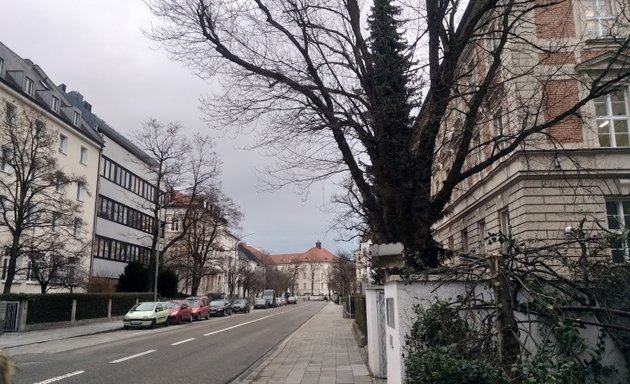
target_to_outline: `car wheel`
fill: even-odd
[[[169,326],[169,323],[168,318],[167,318],[164,323],[164,326],[167,327]]]
[[[126,330],[130,329],[130,327],[125,325],[122,327]]]
[[[156,324],[156,319],[152,319],[150,326],[151,329],[155,328]]]
[[[177,323],[178,325],[182,323],[182,316],[180,316],[182,315],[178,316],[178,321]]]
[[[188,320],[190,324],[191,322],[192,324],[193,320],[192,314],[191,314]]]

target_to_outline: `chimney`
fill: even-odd
[[[316,243],[316,247],[317,249],[321,249],[321,242],[318,240]]]
[[[85,101],[83,103],[84,109],[90,112],[91,112],[92,106],[89,102]]]
[[[59,86],[60,89],[64,92],[66,92],[66,85],[65,83],[61,83]]]

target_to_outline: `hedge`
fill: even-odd
[[[38,294],[0,294],[0,301],[24,301],[28,302],[27,324],[33,324],[50,322],[71,321],[73,299],[77,301],[75,320],[102,318],[107,317],[109,299],[112,299],[112,316],[122,316],[138,301],[153,301],[153,293],[60,293]]]

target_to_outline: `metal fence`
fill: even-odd
[[[20,319],[20,302],[16,301],[0,301],[0,333],[5,332],[14,332],[18,331],[19,327]]]

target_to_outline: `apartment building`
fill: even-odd
[[[16,217],[22,215],[16,211],[15,187],[18,167],[29,167],[33,172],[42,173],[47,167],[43,156],[30,157],[24,164],[24,147],[20,147],[27,139],[38,145],[46,142],[49,148],[37,148],[56,159],[55,171],[35,176],[37,192],[33,193],[27,215],[23,216],[31,224],[22,236],[11,292],[39,292],[43,285],[37,279],[34,266],[42,273],[45,265],[52,272],[52,263],[58,263],[64,258],[63,267],[51,273],[48,288],[52,291],[60,289],[59,282],[63,274],[71,274],[80,280],[87,274],[90,267],[89,252],[80,251],[91,242],[97,194],[99,154],[103,143],[102,139],[84,117],[81,109],[74,106],[41,68],[30,60],[21,57],[0,42],[0,103],[3,122],[0,134],[2,154],[0,177],[2,181],[3,216],[0,223],[0,243],[6,251],[0,254],[0,288],[4,287],[11,268],[11,259],[7,251],[11,242],[10,228],[16,226]],[[61,212],[62,206],[55,207],[56,202],[77,208],[75,212]],[[11,131],[23,135],[23,140],[17,142],[10,140]],[[71,257],[66,255],[70,243],[77,253]],[[81,287],[80,281],[76,281],[76,289]],[[42,243],[43,239],[50,239],[47,244]],[[36,254],[37,265],[32,264]],[[65,280],[64,285],[75,284]],[[71,179],[77,181],[72,183],[64,182]],[[54,175],[56,181],[49,180]]]
[[[92,111],[92,105],[84,99],[83,95],[76,91],[68,91],[63,83],[59,88],[67,99],[82,115],[89,125],[101,135],[103,142],[103,148],[98,169],[98,186],[96,194],[96,207],[95,233],[92,251],[91,278],[95,281],[100,280],[102,285],[113,288],[128,263],[134,261],[149,266],[154,224],[153,208],[156,195],[155,172],[156,161],[148,155],[130,140],[118,132]]]
[[[462,252],[488,252],[499,249],[500,244],[483,242],[487,234],[501,232],[532,243],[551,243],[562,239],[585,218],[585,230],[621,229],[630,227],[630,113],[629,83],[627,78],[616,82],[612,93],[595,98],[540,134],[532,135],[512,152],[481,172],[464,180],[454,192],[447,208],[448,214],[434,226],[434,237],[443,247]],[[581,101],[597,85],[622,76],[630,70],[630,58],[621,44],[628,44],[627,2],[614,0],[565,1],[530,13],[505,43],[496,87],[486,101],[483,121],[478,122],[471,140],[473,149],[466,160],[465,169],[480,163],[505,146],[523,129],[552,120]],[[499,43],[500,27],[495,24],[466,55],[466,64],[461,69],[461,95],[480,84],[494,59],[492,55]],[[434,170],[434,193],[438,190],[451,164],[453,153],[449,142],[457,142],[457,130],[465,118],[467,96],[453,97],[450,106],[451,113],[444,125],[442,146]],[[613,247],[611,257],[616,261],[628,260],[628,243],[620,242]]]

